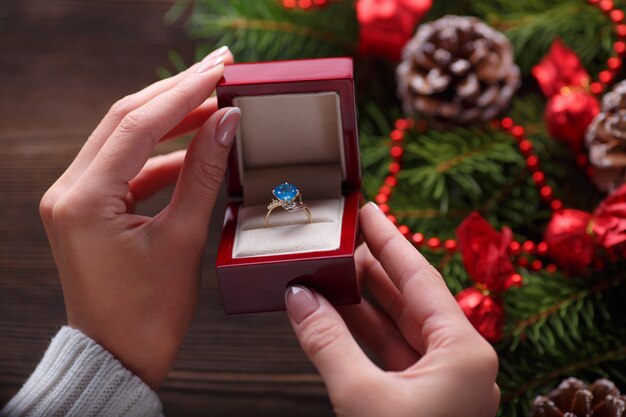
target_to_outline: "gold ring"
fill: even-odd
[[[268,211],[265,218],[265,227],[269,227],[269,217],[272,211],[277,207],[281,207],[289,212],[304,211],[310,223],[312,223],[312,216],[309,209],[302,201],[302,195],[297,187],[289,183],[286,182],[277,186],[273,190],[273,194],[275,198],[267,206]]]

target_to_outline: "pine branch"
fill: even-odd
[[[518,321],[510,327],[510,334],[519,338],[532,326],[538,323],[544,323],[549,317],[557,314],[566,315],[561,312],[571,305],[575,305],[580,301],[588,297],[620,284],[626,279],[626,274],[619,274],[601,280],[589,288],[585,286],[577,286],[577,290],[570,295],[553,303],[534,314],[526,317]]]
[[[252,2],[248,0],[200,0],[195,3],[188,25],[189,36],[198,41],[198,55],[201,56],[221,44],[228,44],[239,61],[251,61],[302,58],[354,54],[357,36],[357,27],[354,6],[348,2],[337,2],[316,11],[289,10],[283,7],[275,0],[256,0]]]
[[[477,0],[471,3],[471,13],[481,17],[489,24],[504,32],[512,42],[515,50],[515,59],[525,75],[530,74],[530,69],[539,62],[547,52],[553,40],[558,37],[577,52],[592,75],[596,75],[602,65],[610,55],[613,36],[608,18],[595,8],[580,0],[523,1],[511,2],[507,0]]]

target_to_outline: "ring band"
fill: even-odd
[[[302,203],[302,195],[297,187],[289,183],[286,182],[275,187],[272,192],[275,198],[267,206],[268,211],[265,217],[265,227],[269,227],[269,219],[270,215],[275,208],[280,207],[289,212],[303,211],[307,216],[309,223],[313,222],[311,213],[306,204]]]

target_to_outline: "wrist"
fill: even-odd
[[[144,329],[131,328],[123,329],[117,326],[113,329],[97,329],[92,326],[88,326],[83,323],[77,323],[73,321],[68,321],[69,326],[81,332],[101,346],[126,368],[140,379],[153,390],[157,390],[165,379],[175,360],[180,346],[174,337],[168,337],[165,331],[158,331],[153,334],[147,334]]]

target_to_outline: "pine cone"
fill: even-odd
[[[409,115],[416,112],[434,121],[443,122],[467,123],[478,120],[490,120],[508,105],[520,82],[520,71],[513,61],[512,46],[505,36],[476,18],[449,15],[433,22],[422,24],[415,35],[406,45],[403,50],[403,59],[397,68],[398,86],[398,93],[403,102],[404,111]]]
[[[589,385],[575,378],[568,378],[546,396],[541,395],[536,397],[531,408],[530,417],[626,417],[626,396],[620,396],[620,392],[612,381],[605,379],[599,379]]]
[[[611,192],[626,181],[626,81],[622,81],[603,97],[601,111],[593,120],[586,131],[586,144],[589,149],[589,161],[595,168],[594,182],[600,190]]]

